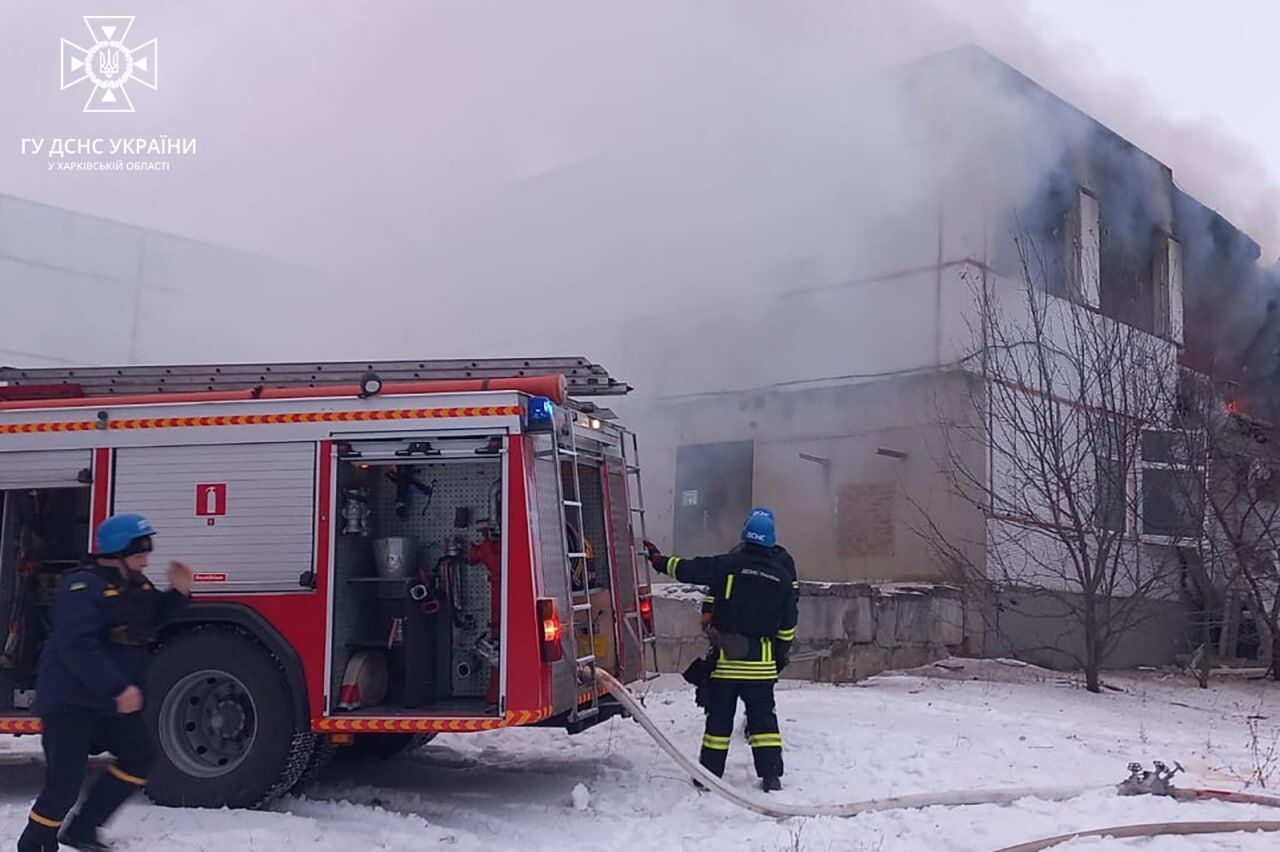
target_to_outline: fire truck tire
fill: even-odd
[[[396,733],[394,734],[355,734],[351,746],[339,747],[338,755],[342,758],[358,759],[390,759],[407,752],[417,749],[435,737],[435,733],[418,734]]]
[[[159,756],[147,787],[148,797],[164,806],[249,808],[261,806],[291,789],[306,770],[315,750],[316,736],[298,729],[292,710],[293,700],[287,678],[278,661],[257,641],[238,629],[209,626],[183,632],[164,642],[156,654],[148,684],[146,714],[159,742]]]
[[[303,792],[317,781],[332,761],[338,749],[328,736],[316,734],[314,747],[310,757],[303,771],[288,792],[291,794]]]

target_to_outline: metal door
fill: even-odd
[[[674,526],[674,553],[696,555],[723,552],[738,542],[742,524],[752,505],[754,446],[751,441],[681,446],[677,451]]]
[[[301,591],[300,576],[312,570],[315,517],[315,443],[289,443],[189,446],[122,449],[117,452],[114,500],[114,512],[137,512],[147,516],[158,530],[157,549],[162,557],[188,560],[197,575],[199,591]]]

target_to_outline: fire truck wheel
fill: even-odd
[[[315,735],[295,729],[292,697],[286,676],[272,655],[252,638],[237,630],[208,627],[185,632],[164,643],[156,654],[149,682],[146,712],[159,741],[159,758],[146,790],[151,800],[167,806],[246,808],[259,806],[289,790],[303,773],[315,748]]]
[[[425,744],[435,737],[436,733],[418,734],[398,733],[396,734],[356,734],[351,746],[339,747],[338,755],[345,758],[362,759],[389,759],[413,750]]]

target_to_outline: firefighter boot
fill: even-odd
[[[30,818],[27,825],[17,842],[17,852],[58,852],[59,845],[56,826],[49,826],[40,823]]]
[[[63,831],[59,839],[61,843],[81,852],[110,852],[115,848],[103,840],[97,828],[88,827],[86,823],[73,819]]]
[[[100,838],[99,828],[146,782],[142,779],[124,772],[113,763],[94,783],[77,813],[69,820],[60,837],[62,843],[84,852],[104,852],[113,848]]]
[[[767,776],[761,780],[761,787],[764,792],[772,792],[782,790],[782,785],[779,777],[775,776]]]

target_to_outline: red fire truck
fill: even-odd
[[[40,723],[32,714],[36,666],[58,577],[92,546],[91,530],[110,513],[141,512],[158,528],[157,557],[185,559],[196,571],[195,601],[159,638],[144,709],[162,749],[147,792],[162,805],[247,807],[259,805],[311,779],[339,744],[382,755],[442,732],[470,732],[525,725],[557,726],[576,732],[621,711],[594,687],[597,666],[628,682],[645,678],[654,643],[649,588],[637,554],[643,520],[636,437],[589,398],[624,393],[629,388],[584,358],[555,359],[0,370],[0,626],[7,626],[0,664],[0,733],[38,733]]]

